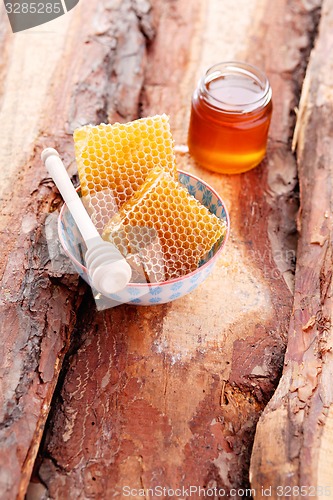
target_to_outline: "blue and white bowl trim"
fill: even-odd
[[[138,305],[149,305],[166,303],[177,299],[191,292],[205,280],[212,270],[216,262],[218,256],[222,250],[228,238],[230,225],[229,218],[225,205],[219,195],[208,185],[204,181],[189,173],[179,171],[179,182],[187,188],[190,193],[218,217],[226,222],[227,230],[226,235],[220,239],[201,261],[198,269],[182,277],[167,281],[154,284],[136,283],[129,283],[125,289],[115,294],[110,294],[109,297],[119,303],[128,303]],[[91,285],[87,270],[83,263],[86,248],[75,222],[65,203],[61,210],[58,221],[58,231],[60,240],[65,252],[71,260],[77,272],[87,283]]]

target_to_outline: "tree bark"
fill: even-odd
[[[98,313],[93,318],[89,312],[81,316],[80,341],[68,361],[65,379],[56,401],[46,438],[39,474],[51,498],[61,498],[67,490],[79,498],[120,494],[125,486],[141,489],[165,486],[173,488],[195,486],[229,489],[248,485],[247,478],[249,455],[256,423],[278,380],[282,364],[287,327],[291,310],[292,266],[290,257],[294,258],[294,233],[296,166],[290,147],[294,121],[292,117],[305,67],[303,53],[309,50],[315,23],[315,6],[306,8],[300,3],[292,9],[286,2],[269,3],[257,2],[258,9],[246,8],[244,21],[252,36],[242,26],[222,40],[218,23],[211,26],[217,14],[227,16],[230,23],[235,20],[232,6],[222,13],[220,2],[192,6],[184,0],[171,4],[154,3],[157,38],[148,47],[139,116],[165,111],[170,114],[172,129],[178,144],[186,142],[186,135],[190,97],[203,66],[213,62],[213,49],[238,37],[230,57],[246,58],[261,65],[271,77],[275,99],[275,111],[268,159],[261,167],[243,176],[226,177],[209,173],[194,164],[186,154],[178,159],[180,165],[204,178],[224,196],[230,209],[233,230],[229,247],[213,275],[197,292],[172,304],[143,309],[127,306]],[[272,55],[274,35],[282,43],[289,41],[287,53]],[[272,33],[266,44],[261,43],[268,31]],[[291,22],[280,22],[289,15]],[[112,111],[108,113],[111,122],[114,118]],[[207,45],[200,46],[201,36]]]
[[[45,26],[44,33],[10,35],[7,26],[2,42],[5,48],[0,74],[0,87],[6,91],[1,106],[2,123],[6,123],[0,142],[6,161],[1,172],[1,246],[5,249],[1,257],[1,328],[4,348],[0,382],[3,413],[1,417],[1,489],[5,500],[24,496],[65,353],[72,344],[63,369],[29,494],[57,498],[111,497],[127,485],[135,488],[196,486],[230,489],[248,485],[248,464],[256,423],[280,377],[292,299],[295,246],[295,211],[296,162],[289,148],[295,119],[293,113],[305,69],[304,54],[310,50],[318,3],[257,0],[251,3],[242,0],[236,10],[233,2],[178,0],[174,2],[131,0],[98,2],[81,2],[67,15]],[[176,144],[185,144],[191,95],[203,68],[219,60],[239,58],[256,63],[269,74],[274,94],[274,114],[267,160],[250,173],[230,177],[209,173],[195,164],[187,154],[178,156],[179,167],[201,176],[223,196],[231,214],[232,234],[224,254],[210,278],[189,296],[167,305],[142,308],[126,305],[97,313],[89,290],[70,272],[64,259],[55,269],[47,250],[45,223],[59,203],[59,197],[38,158],[43,146],[57,147],[72,175],[76,172],[71,134],[78,125],[108,121],[127,121],[150,114],[168,112]]]
[[[262,487],[272,489],[270,498],[277,498],[290,489],[295,498],[307,497],[320,498],[332,496],[333,492],[332,470],[333,466],[332,448],[333,444],[332,419],[333,398],[331,378],[332,370],[332,312],[332,156],[333,152],[332,127],[333,98],[332,87],[333,71],[329,55],[333,49],[332,27],[333,19],[333,0],[326,0],[323,5],[319,36],[311,57],[303,87],[295,138],[299,172],[301,202],[299,218],[300,234],[297,256],[296,281],[293,311],[289,329],[288,343],[283,374],[277,390],[262,416],[258,425],[251,465],[253,486],[260,492]]]
[[[24,498],[64,357],[70,345],[70,336],[74,328],[82,297],[87,288],[73,272],[65,259],[52,257],[52,252],[57,252],[55,237],[56,210],[60,202],[60,197],[40,161],[40,154],[44,146],[55,146],[62,155],[70,173],[76,173],[72,141],[72,130],[81,123],[105,120],[107,108],[129,120],[137,116],[145,54],[145,36],[151,36],[147,14],[140,11],[139,2],[135,12],[129,5],[113,6],[109,1],[91,36],[80,28],[89,24],[96,14],[96,6],[89,4],[42,27],[13,35],[9,31],[9,24],[2,10],[1,25],[1,41],[4,47],[0,69],[1,87],[4,91],[0,113],[2,128],[0,143],[3,154],[2,160],[0,193],[2,205],[0,223],[2,252],[0,261],[1,291],[0,312],[1,348],[0,389],[1,412],[0,427],[0,489],[2,499]],[[136,80],[128,84],[126,70],[135,65]],[[117,24],[117,34],[121,40],[116,51],[112,47],[115,42],[112,21]],[[119,102],[128,101],[127,109],[116,105],[118,95]],[[47,235],[48,230],[54,231],[50,241]],[[115,79],[113,88],[109,81]],[[108,104],[112,95],[112,106]]]

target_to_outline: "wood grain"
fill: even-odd
[[[28,495],[81,498],[110,497],[127,484],[139,488],[158,486],[183,487],[190,485],[230,488],[248,484],[248,465],[256,422],[279,380],[292,301],[296,168],[290,145],[294,121],[294,109],[305,68],[304,56],[311,46],[317,2],[276,0],[273,7],[267,0],[241,1],[237,10],[231,1],[153,0],[102,0],[98,4],[82,2],[67,15],[39,28],[12,35],[2,13],[4,55],[0,65],[1,121],[5,126],[0,142],[4,154],[1,172],[1,316],[0,323],[2,344],[0,380],[1,418],[0,486],[3,500],[24,497],[64,356],[72,343],[52,406],[52,412]],[[176,143],[185,143],[191,94],[204,67],[222,58],[245,58],[265,68],[273,85],[275,109],[267,161],[247,175],[229,177],[212,174],[193,164],[188,155],[178,156],[179,166],[201,176],[221,193],[229,208],[233,229],[228,248],[209,280],[189,296],[169,305],[140,308],[127,305],[97,313],[90,293],[61,258],[56,268],[50,258],[44,225],[59,204],[59,197],[38,158],[44,145],[58,148],[71,174],[76,174],[71,133],[79,125],[109,120],[127,121],[147,114],[169,112]]]
[[[2,149],[0,240],[1,247],[0,272],[1,280],[0,313],[1,350],[0,357],[0,438],[1,442],[0,461],[0,487],[2,499],[23,497],[27,488],[64,355],[69,345],[69,335],[76,322],[76,311],[79,307],[83,292],[76,276],[64,274],[65,268],[55,271],[50,262],[44,224],[47,214],[55,209],[60,200],[52,184],[47,179],[39,160],[40,147],[36,141],[47,105],[47,98],[50,76],[60,56],[66,25],[55,24],[57,31],[48,35],[47,43],[43,46],[38,43],[33,34],[12,35],[9,31],[7,18],[1,16],[3,52],[4,56],[0,70],[2,94],[0,115],[2,126],[0,144]],[[49,53],[50,47],[54,48],[54,53]],[[45,70],[45,79],[40,75]]]
[[[40,160],[40,153],[44,146],[55,146],[61,153],[70,173],[76,172],[73,156],[72,131],[79,123],[94,122],[107,119],[107,110],[126,120],[134,119],[138,113],[142,76],[145,63],[146,41],[155,34],[144,2],[137,1],[134,6],[130,3],[104,2],[102,13],[91,4],[78,7],[65,16],[43,26],[14,35],[10,33],[8,20],[1,11],[1,42],[4,48],[0,69],[0,87],[5,91],[1,101],[0,116],[3,126],[0,141],[2,160],[0,191],[1,202],[0,237],[2,251],[0,262],[1,289],[0,304],[0,327],[2,346],[0,357],[0,394],[1,408],[0,431],[0,489],[2,499],[24,498],[64,357],[70,345],[70,336],[74,328],[82,297],[86,287],[73,272],[66,260],[60,258],[55,262],[50,257],[47,228],[53,230],[60,199]],[[136,81],[129,81],[127,71],[135,71]],[[82,26],[94,25],[94,30],[83,31]],[[85,48],[81,53],[77,47]]]
[[[263,1],[251,6],[245,1],[243,21],[223,38],[221,26],[216,20],[221,11],[220,2],[190,4],[181,0],[175,2],[153,4],[153,17],[156,21],[156,39],[147,45],[146,63],[137,116],[166,111],[169,115],[177,143],[185,143],[190,99],[200,68],[209,64],[224,47],[230,50],[230,57],[248,58],[264,67],[271,78],[275,97],[275,117],[272,127],[269,154],[265,163],[249,174],[230,178],[209,173],[197,166],[186,155],[178,158],[181,167],[198,174],[219,191],[227,201],[232,221],[232,235],[229,247],[213,275],[193,294],[169,305],[140,308],[125,306],[91,315],[92,302],[87,301],[78,327],[79,342],[67,361],[67,372],[54,405],[38,472],[50,497],[62,498],[69,490],[74,497],[83,498],[121,494],[124,485],[142,489],[156,486],[181,487],[195,486],[230,488],[248,485],[247,476],[249,458],[256,422],[279,379],[292,300],[292,260],[295,256],[295,203],[292,195],[296,184],[296,165],[290,147],[295,116],[293,112],[305,68],[303,56],[310,49],[316,7],[297,2],[297,9],[286,2],[278,1],[273,6]],[[288,39],[288,49],[272,58],[273,39],[266,35],[271,32],[282,44]],[[223,26],[236,20],[235,9],[226,1],[223,22]],[[111,121],[116,118],[112,107],[107,113]],[[98,100],[97,96],[89,102],[92,109]],[[215,29],[205,22],[215,19]]]
[[[323,5],[318,39],[311,57],[303,87],[295,140],[299,171],[301,203],[299,220],[300,230],[297,257],[296,279],[293,312],[289,328],[288,345],[282,377],[277,390],[259,422],[251,464],[253,486],[260,490],[259,485],[272,488],[272,498],[278,498],[277,486],[294,487],[294,491],[301,487],[315,498],[322,498],[333,494],[332,469],[333,464],[332,449],[332,413],[333,397],[331,387],[332,361],[332,172],[331,160],[333,150],[332,133],[332,122],[333,96],[331,83],[333,75],[332,66],[328,56],[333,48],[331,29],[333,20],[332,1],[326,0]]]

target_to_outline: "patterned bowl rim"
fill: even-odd
[[[230,220],[228,212],[224,202],[218,193],[207,183],[205,181],[194,175],[185,171],[179,169],[177,174],[184,174],[189,177],[202,184],[216,196],[217,200],[221,203],[224,210],[227,227],[226,233],[221,245],[213,256],[206,262],[195,270],[183,276],[169,280],[156,283],[128,283],[127,287],[158,287],[176,283],[177,282],[182,281],[195,275],[201,272],[215,261],[223,249],[228,239],[230,230]],[[65,202],[60,211],[58,219],[58,233],[61,244],[66,254],[81,270],[83,272],[88,275],[88,271],[86,267],[74,257],[67,247],[67,246],[62,236],[62,230],[61,226],[62,224],[63,214],[67,206]],[[78,186],[76,191],[80,191],[80,186]]]

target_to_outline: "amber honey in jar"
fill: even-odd
[[[203,166],[216,172],[232,174],[244,172],[251,169],[259,164],[265,156],[268,133],[272,111],[272,91],[266,75],[254,66],[241,62],[225,62],[213,66],[205,73],[193,95],[188,140],[189,151],[195,160]]]

